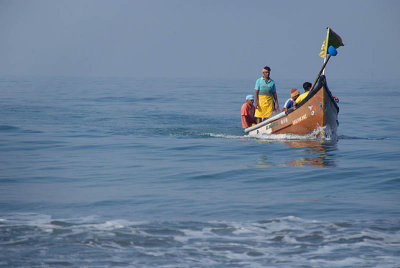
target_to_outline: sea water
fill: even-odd
[[[44,77],[1,77],[0,86],[0,267],[400,267],[400,87],[396,81],[367,81],[341,80],[327,81],[332,93],[340,98],[339,128],[336,136],[321,141],[314,136],[274,135],[255,137],[246,136],[241,128],[240,109],[246,95],[252,93],[253,80],[92,78]],[[289,97],[289,88],[301,88],[302,80],[276,80],[280,105]]]

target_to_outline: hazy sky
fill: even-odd
[[[339,54],[328,64],[329,75],[339,78],[383,79],[400,77],[400,1],[378,0],[338,0],[244,1],[227,0],[221,1],[133,0],[129,1],[117,0],[62,0],[0,0],[0,75],[122,76],[144,78],[153,77],[252,78],[261,75],[261,68],[265,65],[272,67],[272,78],[314,78],[322,64],[322,59],[318,55],[328,25],[341,36],[345,45],[338,50]]]

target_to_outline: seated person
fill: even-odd
[[[244,129],[249,127],[253,125],[255,122],[254,114],[255,112],[255,106],[253,105],[254,101],[254,97],[253,95],[250,95],[246,96],[246,102],[242,105],[241,110],[241,114],[242,126]]]
[[[299,92],[296,88],[292,88],[291,91],[290,96],[291,94],[291,98],[290,98],[285,102],[284,107],[282,111],[286,111],[290,108],[294,106],[296,100],[299,96]]]
[[[296,104],[296,105],[306,98],[308,95],[312,86],[313,85],[309,82],[305,82],[304,84],[303,82],[303,87],[305,92],[298,97],[295,102]]]
[[[301,101],[307,97],[311,89],[312,85],[310,82],[305,82],[304,84],[303,82],[303,87],[305,92],[299,96],[296,100],[296,105],[301,102]],[[338,97],[334,96],[332,96],[334,100],[338,103],[339,101]]]

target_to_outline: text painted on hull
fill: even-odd
[[[294,120],[293,121],[293,125],[295,125],[306,119],[307,119],[307,115],[305,114],[300,117]]]

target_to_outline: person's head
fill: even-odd
[[[304,82],[303,85],[303,87],[305,91],[309,91],[311,89],[312,85],[310,82]]]
[[[247,95],[246,98],[246,102],[249,103],[253,103],[254,101],[254,96],[252,95]]]
[[[265,66],[262,70],[263,75],[265,78],[269,78],[271,70],[271,68],[267,66]]]
[[[295,101],[299,95],[299,91],[295,88],[292,88],[291,91],[291,96],[292,100],[293,100]]]

